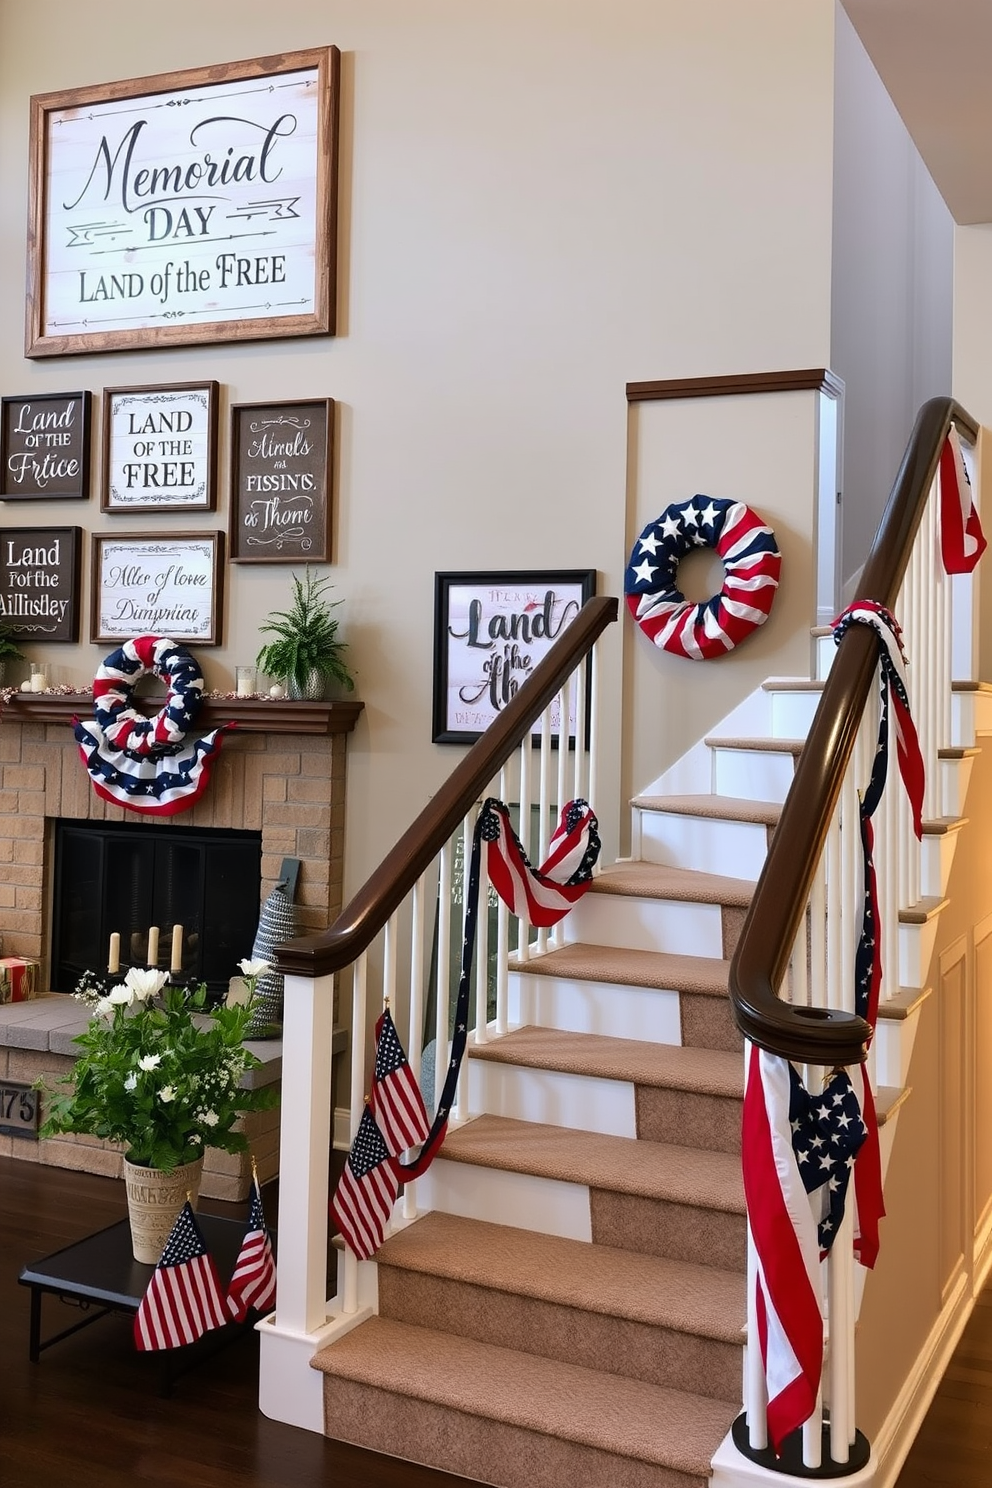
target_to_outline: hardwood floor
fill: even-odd
[[[34,1366],[28,1360],[29,1292],[16,1282],[22,1266],[120,1219],[126,1214],[123,1187],[118,1181],[0,1158],[0,1483],[6,1488],[128,1488],[137,1483],[161,1488],[377,1488],[454,1488],[464,1480],[356,1449],[266,1419],[257,1409],[257,1335],[249,1333],[180,1378],[169,1399],[158,1396],[158,1362],[133,1350],[130,1317],[112,1314],[45,1352]],[[79,1316],[51,1298],[44,1299],[44,1332],[56,1332]],[[202,1200],[201,1209],[241,1219],[246,1207]]]
[[[168,1488],[458,1488],[465,1480],[336,1443],[268,1420],[257,1409],[257,1336],[249,1333],[178,1380],[169,1399],[158,1396],[158,1361],[133,1351],[130,1317],[110,1316],[46,1351],[35,1366],[27,1358],[29,1293],[16,1282],[22,1266],[124,1217],[123,1185],[112,1180],[0,1158],[0,1484],[38,1488],[129,1488],[136,1483]],[[992,1481],[992,1286],[983,1293],[897,1484],[899,1488],[987,1488]],[[45,1302],[45,1332],[69,1325],[76,1316],[49,1297]],[[203,1200],[203,1210],[241,1219],[245,1207]]]

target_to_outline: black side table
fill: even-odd
[[[38,1363],[41,1352],[112,1312],[136,1313],[156,1267],[138,1262],[133,1257],[129,1222],[125,1219],[21,1269],[19,1283],[31,1289],[29,1345],[30,1362]],[[246,1231],[245,1222],[198,1213],[197,1222],[225,1288],[230,1278]],[[243,1324],[232,1323],[215,1330],[193,1344],[161,1352],[163,1369],[159,1393],[168,1395],[175,1379],[204,1355],[198,1345],[209,1340],[220,1346],[253,1327],[256,1315],[251,1312]],[[54,1294],[65,1304],[77,1307],[87,1314],[79,1321],[42,1341],[41,1332],[43,1295]]]

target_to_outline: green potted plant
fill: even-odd
[[[192,990],[167,985],[167,974],[151,969],[130,968],[118,986],[86,972],[74,994],[92,1013],[86,1030],[75,1039],[82,1052],[67,1075],[50,1090],[43,1078],[39,1083],[48,1096],[48,1111],[39,1135],[85,1134],[122,1144],[135,1259],[155,1264],[187,1194],[197,1195],[206,1146],[234,1153],[247,1150],[247,1137],[235,1127],[241,1115],[275,1105],[279,1097],[272,1086],[246,1089],[243,1077],[261,1063],[242,1043],[253,1011],[249,1004],[208,1008],[205,986]]]
[[[260,627],[260,632],[275,637],[261,648],[256,659],[256,666],[267,675],[283,681],[291,698],[315,700],[322,697],[328,679],[334,680],[350,691],[354,683],[343,657],[347,644],[337,638],[338,622],[330,612],[343,601],[328,602],[324,595],[330,580],[315,578],[308,567],[303,580],[293,574],[293,603],[288,611],[271,613]]]

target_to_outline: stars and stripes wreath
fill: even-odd
[[[199,667],[186,648],[165,637],[142,636],[129,641],[108,656],[97,670],[93,686],[95,716],[92,721],[75,718],[73,725],[82,760],[99,797],[129,810],[155,815],[171,815],[191,807],[206,788],[223,732],[234,725],[230,722],[193,741],[185,738],[199,708],[204,683]],[[151,672],[166,682],[168,691],[164,706],[150,719],[131,705],[136,680]]]
[[[376,1054],[372,1085],[345,1167],[329,1208],[349,1249],[361,1260],[371,1259],[382,1243],[400,1183],[425,1174],[444,1141],[467,1041],[469,1000],[479,904],[482,850],[485,845],[490,881],[513,913],[541,927],[556,924],[589,886],[600,849],[597,819],[585,800],[569,801],[563,808],[545,863],[538,869],[532,868],[510,823],[508,807],[494,798],[486,799],[475,825],[465,904],[465,928],[451,1052],[443,1087],[433,1121],[428,1119],[419,1087],[404,1053],[388,1007],[376,1024]],[[419,1142],[423,1144],[418,1155],[409,1162],[401,1161],[402,1153]]]
[[[696,660],[712,659],[733,649],[767,619],[780,578],[781,558],[774,534],[757,513],[743,503],[697,495],[685,502],[669,506],[661,516],[647,525],[636,542],[627,567],[624,586],[627,605],[635,621],[654,644],[674,654]],[[697,547],[713,548],[723,561],[726,579],[720,592],[704,602],[692,603],[679,591],[676,581],[679,561]]]

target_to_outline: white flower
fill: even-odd
[[[105,1018],[110,1017],[113,1012],[114,1005],[109,997],[105,997],[98,1000],[93,1009],[94,1016]]]
[[[132,1072],[126,1079],[124,1083],[124,1089],[130,1092],[135,1090],[137,1083],[137,1076]]]
[[[239,961],[238,965],[246,978],[252,978],[256,979],[271,969],[271,963],[263,959],[250,960],[246,958]]]
[[[131,967],[125,975],[125,985],[131,990],[133,999],[142,1002],[146,1002],[160,992],[168,977],[168,973],[150,969],[143,969]]]
[[[175,1098],[176,1092],[175,1087],[168,1085],[161,1088],[158,1094],[160,1099],[165,1103],[169,1103]]]
[[[189,1138],[189,1142],[192,1144],[198,1144],[202,1143],[202,1137],[196,1133],[192,1133]]]
[[[150,1054],[141,1057],[138,1062],[139,1068],[145,1071],[149,1071],[155,1069],[161,1062],[161,1055],[155,1054]]]
[[[218,1117],[215,1111],[205,1111],[201,1118],[204,1124],[211,1128],[218,1124]]]

